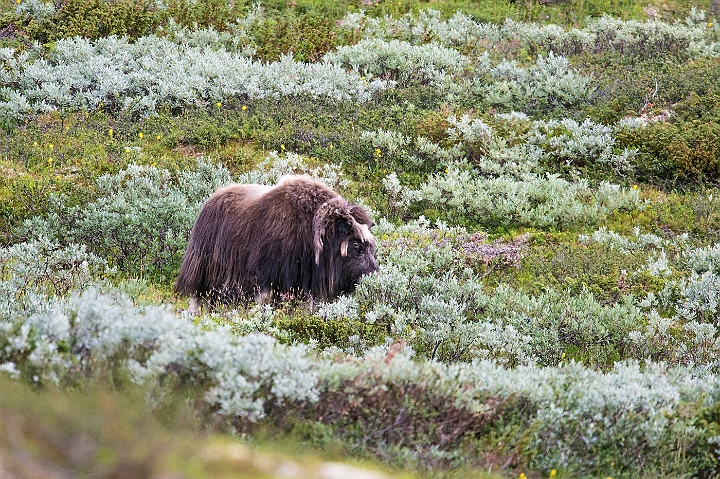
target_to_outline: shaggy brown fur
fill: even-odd
[[[324,184],[301,176],[284,177],[276,186],[236,184],[219,189],[205,203],[193,228],[175,287],[176,292],[189,295],[196,301],[230,303],[280,294],[298,295],[307,299],[326,300],[353,290],[361,276],[379,270],[374,255],[375,241],[368,229],[374,224],[363,208],[348,202]]]

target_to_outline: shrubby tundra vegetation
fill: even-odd
[[[224,2],[97,0],[0,0],[0,380],[69,395],[101,386],[119,397],[141,391],[150,413],[159,418],[188,407],[196,426],[253,440],[269,435],[431,476],[486,477],[715,477],[720,474],[720,91],[720,5],[716,2],[505,1]],[[196,318],[187,311],[188,301],[172,292],[191,228],[204,201],[219,187],[235,182],[273,185],[286,174],[303,174],[325,183],[372,213],[380,272],[363,278],[353,294],[309,307],[291,296],[268,303],[219,307]],[[110,454],[97,464],[134,468],[131,457]],[[87,463],[67,462],[68,476],[87,473]],[[0,398],[0,412],[18,410]]]

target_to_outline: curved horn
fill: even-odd
[[[350,216],[349,221],[351,222],[352,228],[355,234],[360,237],[363,242],[367,242],[374,245],[375,243],[375,238],[369,230],[368,225],[357,222],[354,217]]]

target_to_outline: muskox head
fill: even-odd
[[[369,229],[375,224],[363,208],[349,203],[341,197],[336,197],[322,204],[317,210],[313,219],[314,253],[315,263],[319,270],[327,273],[327,293],[320,296],[333,297],[343,293],[352,292],[361,277],[377,271],[378,265],[375,256],[375,240]]]
[[[369,230],[374,224],[363,207],[348,202],[324,184],[305,177],[291,176],[283,179],[275,186],[235,184],[219,189],[206,202],[191,232],[189,243],[176,284],[176,292],[190,294],[192,300],[229,303],[252,298],[289,294],[315,300],[327,300],[353,291],[361,276],[379,270],[375,257],[375,241]]]

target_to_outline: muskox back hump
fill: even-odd
[[[207,201],[203,207],[203,209],[215,202],[221,202],[234,208],[241,207],[245,207],[253,201],[275,188],[275,187],[266,185],[244,184],[232,184],[218,189]]]

